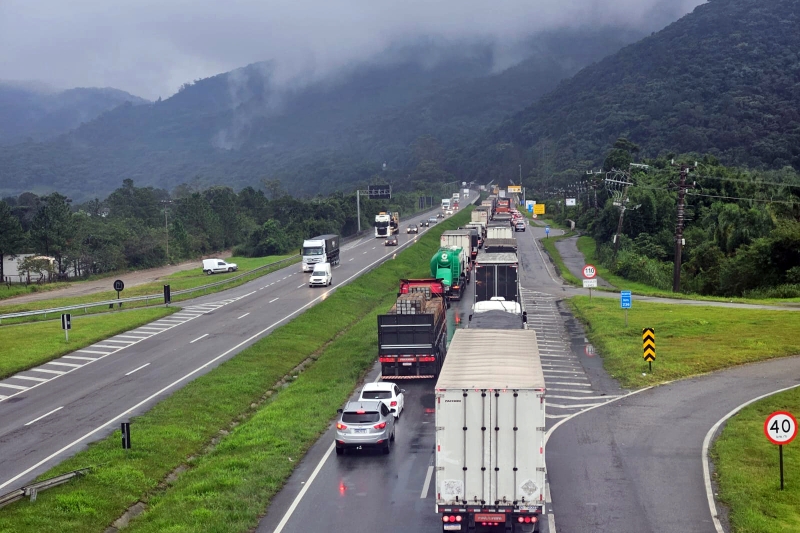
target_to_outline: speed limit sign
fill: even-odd
[[[769,415],[764,424],[764,432],[769,441],[777,445],[784,445],[789,443],[796,437],[797,431],[797,421],[793,415],[784,411],[778,411]]]
[[[583,276],[588,279],[592,279],[596,277],[597,273],[596,269],[593,265],[589,264],[588,264],[583,267]]]

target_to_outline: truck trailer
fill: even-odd
[[[483,251],[478,254],[474,267],[475,287],[474,302],[488,301],[494,298],[503,298],[504,301],[521,303],[518,276],[518,259],[516,254],[507,252],[499,253],[491,253]]]
[[[339,252],[340,254],[339,246],[340,240],[338,235],[330,234],[326,235],[320,235],[303,241],[301,253],[302,259],[302,272],[309,272],[314,270],[314,264],[328,262],[332,267],[340,263]]]
[[[374,224],[375,230],[375,237],[378,238],[390,236],[399,232],[399,212],[391,212],[383,211],[376,215]]]
[[[468,282],[470,278],[470,266],[473,258],[472,254],[473,244],[472,231],[465,229],[460,229],[456,230],[445,230],[440,237],[440,247],[450,247],[454,246],[465,250],[468,256],[469,261],[467,265],[466,277]],[[475,246],[476,256],[477,254],[477,243],[476,241]]]
[[[382,376],[386,379],[409,379],[432,378],[438,376],[446,354],[447,346],[447,331],[445,287],[442,281],[437,279],[402,279],[397,301],[387,314],[378,315],[378,345]]]
[[[448,349],[448,355],[435,386],[435,425],[436,429],[435,472],[436,511],[440,516],[444,532],[459,531],[473,533],[532,533],[537,532],[545,501],[545,383],[534,330],[457,329]]]
[[[432,257],[430,263],[431,276],[442,280],[446,289],[446,294],[449,299],[460,300],[466,286],[468,280],[467,275],[468,261],[466,251],[459,247],[448,246],[450,247],[441,247]]]
[[[510,225],[506,224],[502,222],[493,222],[488,225],[487,230],[487,239],[509,239],[514,238],[514,234],[513,230]]]

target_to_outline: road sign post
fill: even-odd
[[[620,303],[621,307],[625,312],[625,326],[627,329],[628,323],[628,309],[630,309],[632,305],[632,298],[631,291],[625,290],[620,292]]]
[[[769,415],[766,420],[764,426],[764,432],[768,440],[772,443],[779,446],[780,489],[782,492],[784,489],[783,445],[788,444],[793,441],[797,434],[797,421],[791,413],[784,411],[776,411]]]
[[[643,328],[642,332],[643,348],[643,359],[649,363],[649,370],[652,374],[652,363],[656,358],[655,335],[653,328]]]
[[[126,450],[132,449],[131,448],[130,422],[121,422],[122,442],[122,448]]]
[[[71,314],[66,313],[61,315],[61,320],[62,328],[65,332],[66,340],[67,343],[69,341],[68,332],[71,328]]]
[[[546,225],[545,228],[546,238],[550,239],[549,238],[550,229],[549,225]]]
[[[165,306],[168,306],[171,302],[171,290],[170,285],[165,285],[163,286],[164,294],[164,298]]]
[[[117,298],[120,299],[120,292],[125,289],[124,288],[124,282],[121,280],[115,280],[113,286],[114,289],[117,293]],[[118,303],[119,307],[121,307],[123,303]],[[113,308],[113,304],[111,304],[110,307]]]
[[[583,281],[583,288],[589,288],[589,292],[590,302],[592,298],[591,288],[597,288],[597,280],[595,279],[597,274],[596,268],[592,264],[588,264],[583,267],[582,273],[585,279]]]

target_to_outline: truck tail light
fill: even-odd
[[[419,363],[420,362],[435,362],[436,360],[437,359],[433,356],[422,356],[418,358]]]
[[[386,422],[382,422],[374,426],[375,429],[381,430],[385,428],[386,426]]]
[[[389,363],[394,362],[394,358],[392,357],[379,357],[379,361],[382,363]]]
[[[338,430],[342,430],[347,429],[348,426],[345,425],[338,421],[336,426]]]
[[[443,515],[441,520],[445,523],[451,522],[462,522],[463,518],[461,515]]]
[[[528,515],[526,516],[519,516],[517,520],[519,524],[520,523],[535,523],[538,521],[538,517],[535,515]]]

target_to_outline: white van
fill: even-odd
[[[203,272],[208,275],[215,273],[228,272],[232,272],[238,270],[238,267],[236,263],[228,263],[220,259],[203,259]]]
[[[315,264],[309,280],[309,287],[320,286],[327,286],[332,284],[332,275],[330,263],[319,263]]]

